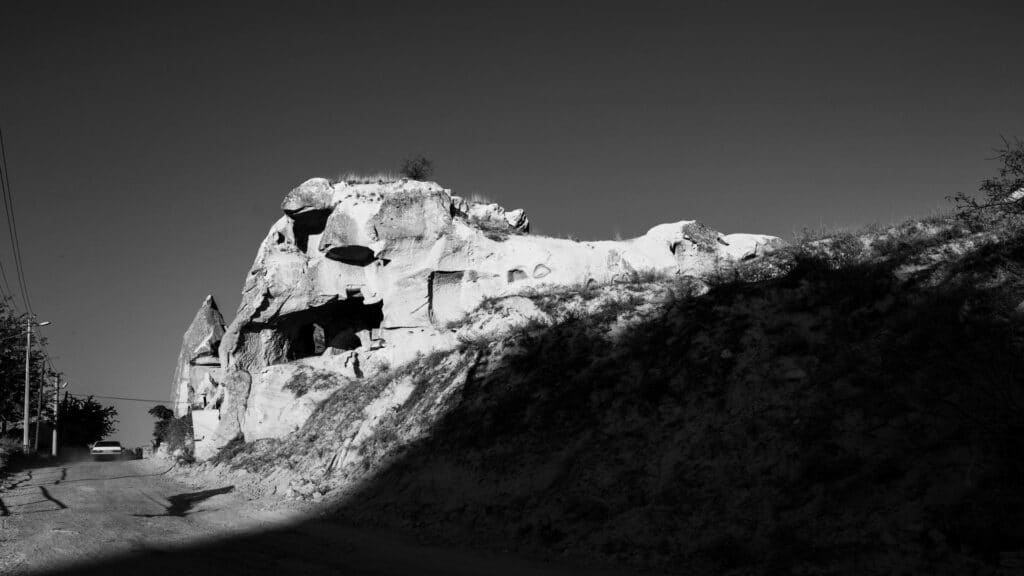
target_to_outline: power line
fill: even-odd
[[[18,233],[12,188],[10,182],[10,172],[6,157],[6,151],[2,130],[0,130],[0,167],[2,167],[5,211],[7,217],[9,238],[11,243],[19,285],[22,293],[22,298],[28,312],[33,312],[23,265],[20,238]]]
[[[2,279],[3,285],[2,295],[5,299],[10,297],[13,301],[13,292],[11,291],[7,276],[5,269],[3,265],[2,259],[0,259],[0,279]]]
[[[95,398],[142,402],[151,403],[169,403],[167,399],[159,400],[113,396],[109,396],[90,394],[84,394],[68,393],[70,396],[82,398],[86,398],[91,397]]]
[[[13,190],[10,183],[10,172],[6,156],[6,149],[3,137],[3,132],[0,128],[0,188],[2,188],[5,214],[8,225],[8,236],[10,241],[15,264],[15,270],[22,297],[27,313],[34,316],[34,312],[28,287],[23,261],[14,205]],[[37,341],[42,350],[45,363],[53,373],[59,373],[53,364],[45,340],[40,336]],[[6,290],[5,297],[9,296],[17,311],[17,307],[14,301],[14,293],[10,288],[6,272],[0,258],[0,277]]]
[[[48,350],[46,340],[40,334],[37,339],[39,345],[42,350],[45,363],[53,374],[58,375],[63,374],[57,370],[52,361],[51,356]]]
[[[8,225],[8,236],[10,241],[15,264],[15,270],[22,297],[27,312],[31,317],[35,314],[33,309],[24,266],[24,260],[22,255],[20,237],[18,231],[14,202],[14,196],[10,181],[10,171],[6,156],[6,149],[2,129],[0,129],[0,188],[2,188],[5,215]],[[36,341],[42,352],[44,363],[44,373],[47,367],[51,373],[60,374],[54,365],[51,358],[45,338],[40,334]],[[5,270],[0,258],[0,277],[6,290],[5,298],[8,294],[16,311],[17,309]]]
[[[13,197],[13,192],[10,181],[9,167],[7,163],[5,147],[2,130],[0,130],[0,171],[2,171],[2,179],[4,204],[8,225],[8,233],[12,248],[19,285],[22,293],[22,298],[28,312],[33,313],[27,282],[24,270],[20,239],[18,232]]]
[[[9,297],[13,304],[14,297],[14,293],[10,288],[10,286],[2,258],[0,258],[0,279],[2,279],[4,291],[3,295],[5,299]],[[6,213],[7,182],[6,173],[6,163],[0,165],[0,187],[2,187],[4,199],[4,208]],[[0,132],[0,141],[2,141],[2,132]]]

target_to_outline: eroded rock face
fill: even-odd
[[[202,409],[203,395],[207,395],[207,402],[212,402],[216,386],[215,382],[221,375],[221,366],[219,356],[219,347],[225,332],[224,320],[212,296],[207,296],[184,334],[174,377],[171,398],[171,402],[176,416],[186,415],[192,406],[197,405]]]
[[[246,405],[241,424],[241,430],[248,441],[266,438],[281,437],[299,428],[312,413],[315,407],[347,380],[345,376],[329,370],[319,369],[300,363],[290,363],[265,367],[257,374],[256,379],[260,385],[258,392],[251,394]]]
[[[217,367],[236,381],[248,377],[249,386],[235,386],[219,397],[222,412],[232,415],[230,427],[250,439],[280,436],[301,425],[324,396],[352,379],[369,376],[383,366],[398,366],[418,356],[457,345],[451,327],[487,297],[506,296],[548,286],[582,286],[628,280],[641,273],[678,274],[699,277],[726,263],[757,257],[781,244],[775,237],[742,234],[725,236],[693,220],[659,225],[631,240],[586,242],[528,235],[529,221],[523,210],[507,210],[496,204],[471,202],[434,183],[408,180],[366,184],[334,183],[315,177],[289,192],[281,205],[285,215],[273,225],[263,241],[246,280],[237,316],[222,336]],[[517,316],[532,317],[535,311],[517,311]],[[222,441],[231,433],[226,429],[216,436]]]

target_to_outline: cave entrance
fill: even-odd
[[[307,252],[310,236],[319,235],[324,231],[327,220],[330,214],[330,210],[313,210],[292,215],[292,228],[296,246],[303,252]]]
[[[321,354],[329,348],[340,350],[353,350],[362,347],[368,347],[379,329],[383,318],[383,302],[368,305],[364,304],[362,297],[351,296],[344,300],[338,300],[321,306],[290,314],[280,319],[278,326],[287,339],[285,361],[292,361]]]
[[[366,266],[373,262],[376,257],[373,251],[368,247],[356,245],[347,245],[332,248],[326,253],[326,257],[344,263],[356,266]]]

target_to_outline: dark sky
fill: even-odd
[[[510,207],[526,208],[537,231],[593,239],[637,235],[660,222],[696,218],[724,232],[767,232],[790,238],[800,228],[889,222],[947,207],[946,195],[972,190],[995,166],[985,160],[1002,135],[1024,135],[1024,2],[898,3],[656,2],[358,3],[72,2],[65,4],[5,0],[0,6],[0,125],[4,129],[30,294],[51,342],[50,350],[76,392],[164,399],[168,394],[181,335],[204,296],[213,292],[229,320],[238,303],[243,278],[285,192],[309,177],[396,169],[403,157],[422,152],[437,162],[436,180],[460,194],[482,194]],[[147,404],[120,402],[122,442],[141,445],[152,427]],[[13,270],[6,241],[0,253]]]

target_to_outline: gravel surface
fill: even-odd
[[[0,574],[15,576],[31,574],[182,575],[223,574],[415,574],[419,575],[518,574],[556,575],[596,574],[593,570],[579,571],[538,564],[521,558],[470,551],[429,548],[390,534],[372,532],[317,518],[309,506],[294,508],[280,502],[253,498],[251,493],[230,483],[201,485],[193,475],[177,470],[163,459],[101,462],[74,462],[28,469],[8,475],[0,489]],[[220,483],[227,477],[213,476]]]

